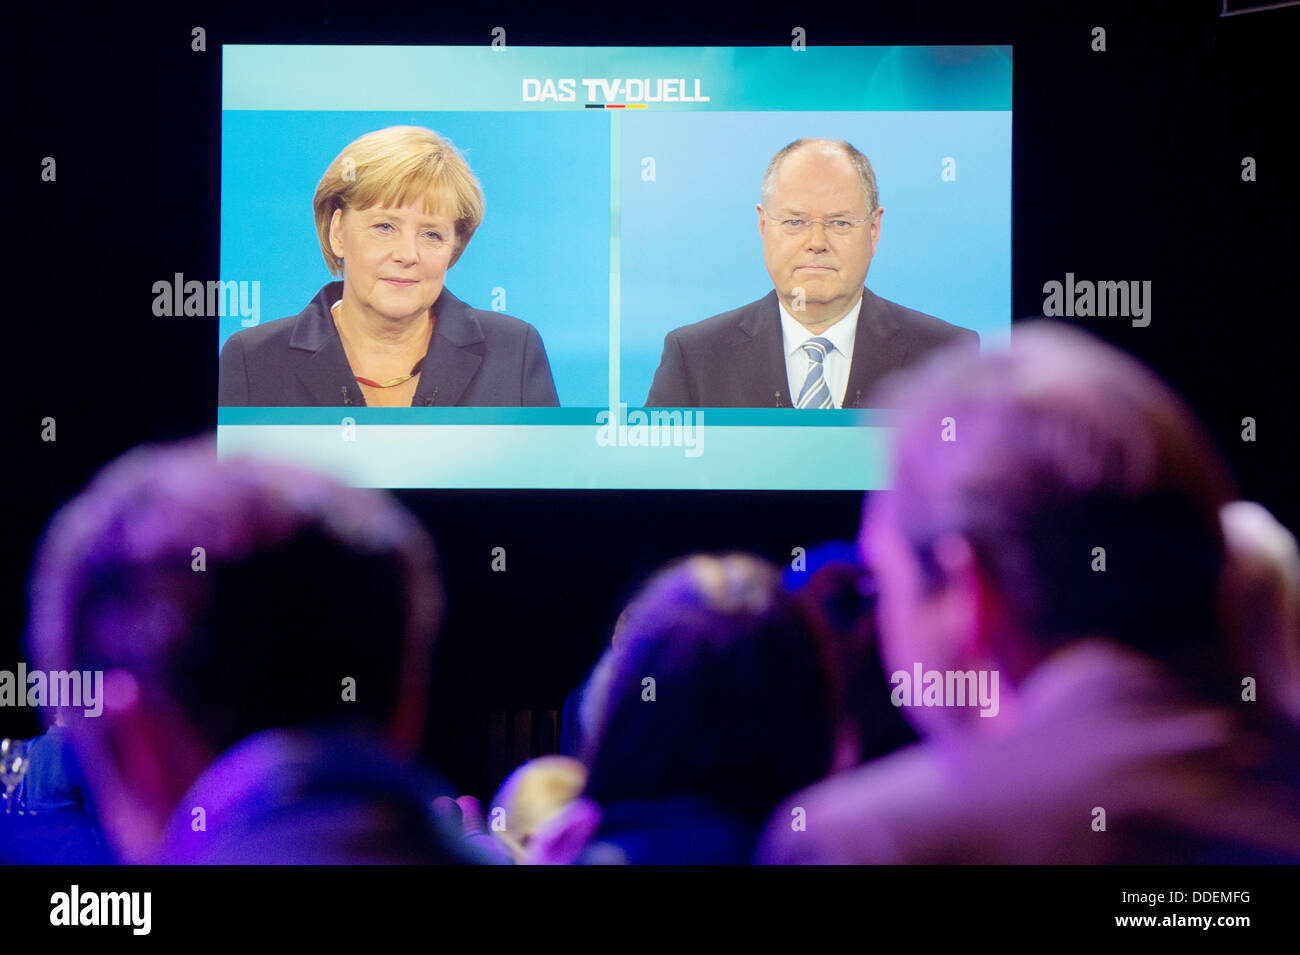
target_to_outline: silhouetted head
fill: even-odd
[[[218,459],[210,439],[170,446],[141,446],[112,463],[54,517],[41,544],[31,582],[30,647],[38,667],[104,672],[104,712],[98,718],[66,713],[107,829],[128,858],[147,855],[154,825],[214,757],[250,734],[273,728],[328,724],[371,727],[404,751],[414,749],[421,735],[431,649],[442,601],[431,542],[419,523],[384,493],[350,488],[301,468],[242,457]]]
[[[764,816],[784,796],[828,773],[837,724],[837,688],[828,650],[796,598],[784,590],[775,567],[747,554],[689,557],[658,572],[625,611],[616,644],[606,652],[594,671],[582,715],[588,730],[590,776],[585,795],[604,807],[622,801],[650,801],[699,796],[737,817]]]
[[[881,644],[887,671],[995,668],[1014,684],[1054,651],[1082,637],[1105,637],[1162,660],[1181,673],[1206,673],[1223,661],[1223,644],[1215,619],[1215,599],[1224,553],[1218,510],[1232,496],[1227,472],[1193,416],[1172,390],[1131,357],[1079,331],[1045,323],[1016,328],[1009,347],[976,356],[962,349],[947,350],[890,383],[888,405],[899,408],[893,490],[869,495],[861,537],[864,554],[876,577]],[[908,715],[944,723],[953,710],[917,708]]]

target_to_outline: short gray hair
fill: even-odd
[[[804,146],[815,145],[820,146],[824,152],[839,150],[848,158],[858,173],[868,214],[872,216],[878,207],[878,193],[873,169],[867,157],[845,140],[834,140],[815,138],[800,138],[789,144],[776,153],[768,164],[762,185],[761,202],[765,208],[769,206],[772,192],[774,178],[782,162],[790,155]]]

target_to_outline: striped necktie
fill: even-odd
[[[801,346],[812,363],[798,396],[796,403],[796,408],[833,408],[833,403],[831,394],[824,377],[824,358],[835,346],[826,338],[816,337],[810,339]]]

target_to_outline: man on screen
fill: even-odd
[[[799,139],[780,150],[768,165],[757,210],[765,264],[775,289],[754,303],[669,332],[646,402],[647,407],[788,407],[807,408],[858,407],[877,381],[892,371],[912,365],[931,350],[957,338],[978,346],[978,334],[878,297],[863,286],[879,237],[883,208],[879,206],[874,173],[866,156],[845,141]]]

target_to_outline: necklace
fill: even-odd
[[[354,375],[356,381],[362,384],[379,388],[389,388],[403,383],[409,380],[419,373],[423,358],[412,368],[412,373],[383,382],[378,382],[368,378],[358,375]]]
[[[421,366],[427,355],[427,351],[415,364],[409,374],[397,377],[384,382],[378,382],[366,377],[354,374],[354,378],[358,383],[377,388],[390,388],[408,381],[420,373]],[[338,310],[341,305],[341,300],[331,307],[331,313],[341,337],[341,330],[338,325]]]

